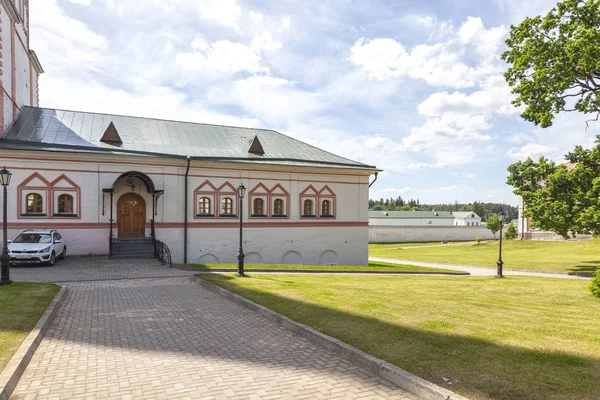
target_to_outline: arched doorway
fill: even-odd
[[[139,194],[133,193],[127,193],[120,197],[117,203],[117,211],[118,233],[118,238],[130,238],[145,237],[146,207],[145,201]]]

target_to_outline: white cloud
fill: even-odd
[[[68,0],[71,2],[76,4],[89,6],[91,4],[91,0]]]
[[[179,68],[190,70],[208,70],[222,72],[234,73],[242,71],[253,73],[268,71],[268,68],[262,65],[260,55],[255,52],[253,48],[240,43],[234,43],[227,40],[222,40],[209,44],[203,38],[196,38],[192,44],[195,52],[179,53],[176,57],[176,63]]]
[[[479,72],[460,61],[457,53],[450,51],[445,44],[439,43],[432,45],[422,44],[414,47],[409,53],[401,43],[389,38],[378,38],[365,43],[364,38],[357,40],[351,50],[350,62],[360,66],[372,77],[379,80],[386,80],[397,77],[408,77],[414,79],[422,79],[431,85],[459,88],[472,87],[476,82]]]
[[[276,51],[282,47],[282,42],[274,40],[270,31],[265,31],[261,34],[256,34],[253,38],[251,44],[252,49],[259,54],[262,50],[269,51]]]
[[[289,15],[287,15],[282,18],[282,20],[281,25],[284,30],[290,29],[291,19]]]
[[[552,147],[545,145],[538,144],[534,143],[529,143],[519,148],[511,148],[507,153],[510,158],[515,159],[525,159],[529,157],[533,158],[537,158],[541,156],[551,157],[556,150]]]
[[[413,191],[413,189],[409,187],[404,187],[402,188],[387,188],[382,190],[382,192],[387,193],[401,194],[405,194],[412,193]]]
[[[467,21],[459,28],[458,34],[462,43],[475,45],[474,46],[477,52],[486,59],[497,57],[499,50],[504,46],[504,41],[508,34],[508,29],[503,25],[486,29],[480,17],[468,17]]]
[[[449,186],[441,187],[440,186],[439,191],[455,191],[459,189],[460,187],[456,185],[453,185]]]
[[[417,170],[434,168],[435,166],[435,165],[428,163],[412,163],[408,165],[408,169],[411,170]]]
[[[249,16],[251,20],[253,23],[258,25],[262,23],[264,18],[262,13],[254,11],[250,11],[249,14]]]
[[[477,113],[507,115],[515,114],[520,111],[510,103],[513,97],[508,86],[502,76],[494,76],[489,78],[481,84],[482,89],[468,94],[462,92],[456,91],[452,93],[444,92],[438,92],[432,94],[417,107],[420,114],[428,116],[439,116],[446,112],[465,113]]]
[[[422,26],[426,28],[431,28],[435,26],[438,22],[436,18],[432,16],[428,15],[418,14],[410,14],[402,17],[401,22],[414,25]]]
[[[223,25],[231,27],[238,31],[239,31],[239,21],[242,10],[236,0],[197,0],[198,16],[202,19],[214,21]]]

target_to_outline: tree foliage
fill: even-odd
[[[496,237],[496,233],[500,230],[501,223],[497,215],[498,214],[490,214],[486,219],[486,226],[493,234],[494,238]]]
[[[545,128],[551,125],[556,114],[563,112],[577,111],[587,114],[593,114],[596,121],[600,113],[600,0],[565,0],[560,2],[545,16],[528,17],[521,24],[511,27],[510,35],[506,42],[509,49],[501,56],[510,66],[505,75],[506,80],[517,97],[512,103],[516,106],[527,106],[521,115],[524,119]]]
[[[511,222],[507,227],[505,232],[504,235],[505,239],[514,239],[518,237],[518,231],[515,225]]]
[[[596,146],[592,149],[585,149],[581,146],[576,146],[574,150],[566,155],[566,159],[571,163],[567,165],[557,165],[553,162],[541,157],[538,162],[529,159],[512,164],[508,167],[509,175],[507,182],[515,188],[514,193],[522,197],[525,205],[524,216],[532,218],[532,227],[553,231],[566,238],[580,234],[589,234],[600,235],[600,136],[596,137]]]

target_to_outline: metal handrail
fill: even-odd
[[[172,260],[170,251],[167,245],[163,242],[157,239],[155,241],[155,252],[156,256],[162,263],[162,265],[168,264],[171,269],[172,267]]]

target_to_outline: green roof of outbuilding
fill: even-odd
[[[442,219],[449,218],[454,219],[453,213],[442,211],[369,211],[369,218],[382,218],[405,219],[417,218],[428,219],[428,218],[435,219]]]
[[[466,218],[471,217],[480,218],[480,216],[475,213],[471,211],[472,212],[453,212],[453,215],[457,218]]]
[[[375,167],[344,158],[307,144],[272,130],[236,127],[135,117],[32,107],[23,107],[17,119],[8,130],[0,142],[0,148],[15,149],[78,152],[133,154],[169,157],[190,157],[219,161],[248,162],[302,166],[312,166],[377,170]],[[256,136],[264,150],[264,154],[249,152],[251,146]],[[112,122],[118,135],[111,132],[104,136]]]

